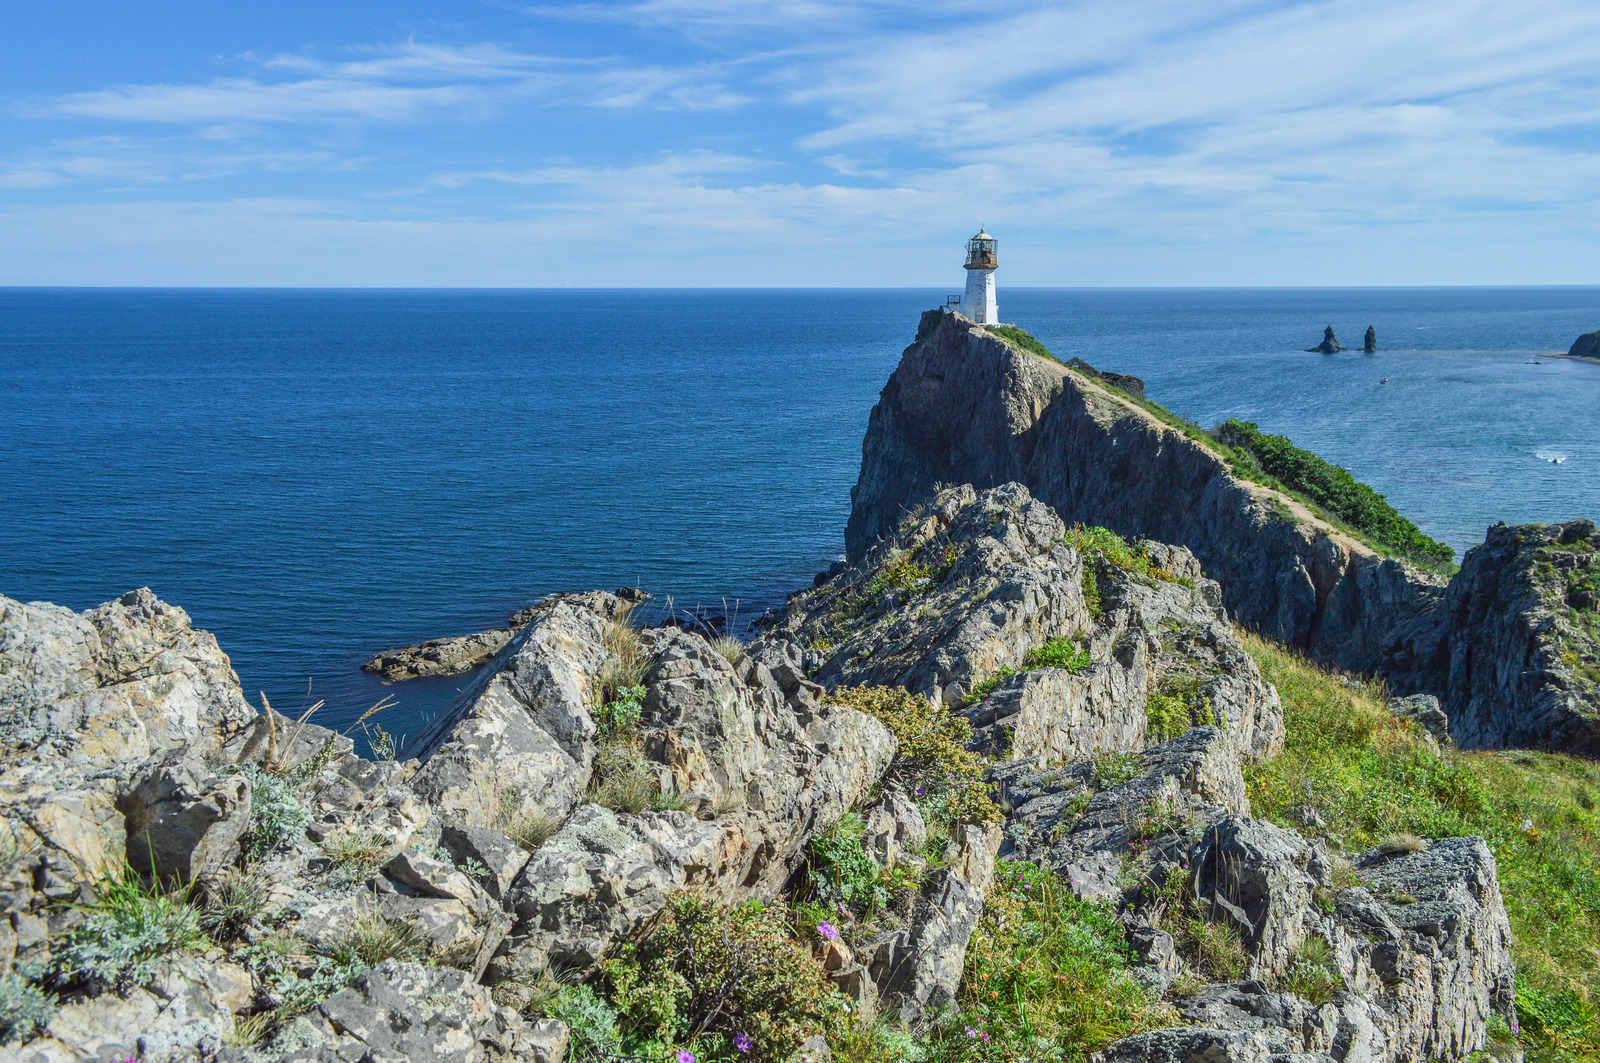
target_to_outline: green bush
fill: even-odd
[[[655,1055],[678,1045],[704,1058],[742,1058],[757,1061],[786,1060],[840,1010],[841,1001],[806,948],[789,937],[786,909],[753,903],[727,907],[682,893],[669,902],[659,928],[642,943],[625,945],[601,967],[626,1052]],[[737,1044],[747,1045],[747,1051],[730,1051]]]
[[[251,781],[251,825],[247,853],[249,860],[257,860],[270,851],[295,844],[303,837],[311,818],[310,810],[297,794],[297,783],[291,778],[263,771],[253,763],[241,767],[239,771]]]
[[[1068,636],[1058,636],[1047,641],[1043,646],[1033,649],[1024,657],[1023,669],[1050,668],[1064,669],[1077,675],[1091,664],[1090,653],[1086,647],[1080,647],[1075,640]]]
[[[1015,326],[993,325],[984,325],[986,330],[1002,337],[1020,348],[1053,361],[1060,361],[1040,341],[1024,330]]]
[[[982,915],[969,945],[959,996],[961,1011],[957,1021],[940,1024],[930,1036],[932,1060],[1005,1060],[1080,1059],[1109,1042],[1142,1031],[1176,1024],[1177,1016],[1130,976],[1131,956],[1118,915],[1107,905],[1081,901],[1050,871],[1031,864],[1001,861]]]
[[[965,708],[977,704],[990,696],[1002,681],[1016,674],[1015,670],[1006,665],[984,679],[974,683],[968,693],[963,696],[960,703],[960,707]]]
[[[0,976],[0,1045],[27,1040],[37,1035],[49,1022],[57,1009],[56,999],[18,972]]]
[[[172,954],[204,947],[207,941],[201,930],[200,912],[183,897],[147,888],[132,869],[124,867],[116,876],[102,881],[98,888],[99,902],[85,907],[89,913],[84,923],[69,933],[63,947],[52,958],[52,975],[57,984],[100,990],[142,984],[154,977]]]
[[[641,685],[620,689],[615,699],[607,702],[594,712],[599,734],[602,740],[626,733],[635,727],[641,719],[647,689]]]
[[[1233,461],[1237,471],[1251,479],[1269,479],[1303,496],[1377,545],[1415,563],[1437,569],[1453,567],[1454,551],[1449,547],[1427,536],[1386,502],[1384,496],[1356,480],[1346,469],[1333,465],[1317,455],[1297,447],[1285,436],[1262,433],[1255,423],[1229,419],[1214,431],[1219,441],[1235,450]]]
[[[966,748],[972,737],[970,722],[932,704],[927,698],[896,687],[839,687],[828,696],[827,703],[852,707],[873,716],[885,724],[897,740],[897,750],[885,778],[921,795],[937,793],[945,797],[954,822],[984,823],[999,818],[999,810],[988,794],[983,759]]]
[[[864,825],[860,817],[852,813],[847,815],[832,829],[814,834],[808,845],[807,878],[813,898],[829,909],[841,902],[859,915],[877,911],[888,904],[890,896],[882,871],[863,849]]]

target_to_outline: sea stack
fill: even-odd
[[[1332,325],[1326,327],[1322,342],[1317,347],[1305,349],[1310,352],[1333,353],[1345,350],[1337,341]]]
[[[1363,351],[1367,353],[1372,353],[1377,351],[1375,327],[1369,324],[1364,337],[1364,344]]]
[[[1600,331],[1595,331],[1579,337],[1570,348],[1568,353],[1570,357],[1588,358],[1600,360]]]

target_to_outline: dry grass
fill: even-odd
[[[499,806],[494,821],[494,827],[510,838],[529,853],[534,852],[559,830],[562,824],[561,818],[541,808],[523,809],[523,796],[520,789],[512,787],[501,791],[499,798]]]
[[[745,658],[745,651],[743,643],[735,637],[730,635],[721,635],[711,642],[711,648],[731,665],[736,667]]]

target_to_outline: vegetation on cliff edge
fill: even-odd
[[[1455,569],[1453,549],[1429,537],[1386,502],[1385,497],[1357,480],[1348,471],[1294,445],[1287,437],[1262,433],[1254,423],[1230,420],[1209,431],[1151,401],[1136,398],[1099,378],[1091,383],[1121,397],[1224,458],[1236,476],[1277,490],[1303,503],[1320,518],[1354,536],[1385,556],[1396,556],[1431,570],[1449,573]],[[1025,330],[1011,326],[985,326],[986,330],[1031,353],[1065,364]],[[1287,505],[1279,513],[1292,521]]]
[[[1519,751],[1465,753],[1436,747],[1414,723],[1391,717],[1381,685],[1346,680],[1275,644],[1240,631],[1240,636],[1282,698],[1288,730],[1284,754],[1246,770],[1254,813],[1298,830],[1309,809],[1329,825],[1323,833],[1352,852],[1404,834],[1434,837],[1477,835],[1487,840],[1498,862],[1499,880],[1515,937],[1518,1007],[1524,1041],[1533,1060],[1600,1060],[1600,949],[1600,765],[1560,755]]]

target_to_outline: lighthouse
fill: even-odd
[[[997,267],[996,249],[997,240],[981,228],[979,233],[966,243],[967,259],[965,265],[967,280],[962,305],[962,313],[974,322],[981,324],[998,324],[994,272]]]

